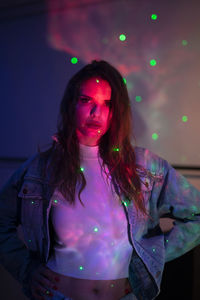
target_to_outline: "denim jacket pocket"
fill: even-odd
[[[41,182],[36,180],[35,178],[35,180],[31,178],[25,178],[20,190],[18,194],[18,197],[22,198],[31,199],[35,198],[40,199],[42,198],[43,192],[43,186]]]
[[[155,185],[159,184],[163,179],[163,175],[161,174],[155,174],[151,172],[148,170],[142,170],[138,169],[137,172],[140,178],[141,186],[141,190],[144,198],[145,204],[147,211],[149,211],[149,208],[151,196]]]
[[[29,179],[25,179],[19,192],[17,197],[21,198],[21,221],[22,229],[24,237],[24,241],[28,249],[32,251],[38,251],[41,247],[40,242],[43,236],[42,229],[43,221],[42,223],[43,217],[43,187],[41,183],[35,180]]]
[[[141,187],[141,191],[144,198],[145,205],[147,210],[149,209],[149,201],[151,196],[152,188],[153,190],[154,181],[147,175],[144,175],[140,176]]]

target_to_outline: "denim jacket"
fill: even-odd
[[[130,242],[133,247],[132,256],[129,267],[129,280],[135,295],[138,299],[147,300],[155,299],[159,292],[162,275],[165,262],[172,260],[192,249],[200,243],[200,192],[194,187],[181,175],[172,168],[169,163],[151,152],[147,149],[136,147],[135,151],[138,174],[141,180],[141,187],[149,217],[138,212],[132,201],[128,203],[124,196],[123,204],[127,219],[127,230]],[[37,153],[24,163],[11,177],[0,191],[0,262],[11,274],[18,281],[22,284],[25,295],[32,299],[28,281],[31,274],[41,263],[45,264],[49,257],[50,245],[49,212],[52,204],[50,200],[55,188],[49,182],[49,178],[43,174],[44,159]],[[174,219],[174,226],[168,233],[163,233],[159,225],[159,219],[166,216]],[[18,224],[23,229],[24,241],[18,238],[17,229]]]

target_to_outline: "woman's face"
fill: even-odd
[[[77,123],[76,131],[79,142],[82,144],[90,146],[94,146],[98,145],[99,138],[106,133],[109,127],[112,114],[110,111],[111,103],[111,88],[109,83],[103,79],[94,77],[87,80],[88,81],[83,82],[80,89],[80,93],[76,108],[76,125]]]

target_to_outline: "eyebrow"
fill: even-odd
[[[92,100],[93,98],[89,96],[82,94],[80,94],[79,97],[85,97]],[[106,99],[103,101],[111,101],[111,99]]]

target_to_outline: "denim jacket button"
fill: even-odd
[[[23,194],[27,194],[28,192],[27,188],[24,188],[23,190]]]

